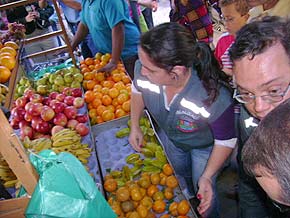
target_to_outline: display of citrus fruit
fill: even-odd
[[[0,83],[6,83],[9,79],[11,75],[11,71],[6,67],[4,66],[0,66]]]

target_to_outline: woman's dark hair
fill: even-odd
[[[210,48],[206,43],[198,42],[186,28],[175,22],[165,23],[155,27],[141,36],[140,43],[141,48],[144,50],[154,64],[159,67],[168,71],[168,72],[172,70],[174,66],[184,66],[188,68],[193,67],[197,70],[197,73],[203,84],[209,96],[204,103],[207,105],[211,105],[215,100],[219,93],[219,86],[221,81],[226,81],[227,79],[226,75],[221,70],[219,65]]]

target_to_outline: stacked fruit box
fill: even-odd
[[[119,217],[175,217],[183,215],[185,217],[197,217],[182,192],[177,178],[163,150],[162,145],[158,139],[149,115],[145,112],[145,117],[141,119],[140,125],[145,136],[144,144],[141,153],[134,151],[128,141],[130,121],[128,116],[114,121],[105,123],[101,125],[96,125],[92,127],[92,131],[95,137],[97,154],[100,164],[102,174],[104,178],[104,188],[106,191],[108,202]]]

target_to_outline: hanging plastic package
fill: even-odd
[[[91,176],[87,172],[81,163],[72,154],[64,152],[57,155],[52,150],[44,150],[37,155],[33,154],[30,155],[30,160],[38,172],[39,174],[39,181],[35,189],[25,213],[27,218],[85,218],[113,218],[117,217],[97,188]]]

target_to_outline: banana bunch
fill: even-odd
[[[9,91],[8,87],[2,84],[0,84],[0,105],[3,106],[5,102],[6,98],[7,93],[8,95],[8,89]]]
[[[23,145],[26,149],[30,149],[35,152],[38,153],[43,150],[47,149],[51,149],[52,145],[52,143],[51,139],[47,138],[40,138],[32,140],[31,140],[26,136],[23,141]]]
[[[91,155],[91,149],[88,144],[85,144],[81,143],[81,137],[75,130],[71,130],[71,129],[66,128],[56,133],[51,136],[52,144],[52,150],[56,153],[65,152],[69,152],[77,157],[83,164],[87,164],[88,163],[88,159]]]
[[[14,187],[17,182],[18,182],[17,178],[13,172],[9,167],[3,156],[0,155],[0,179],[5,188],[9,188]]]

